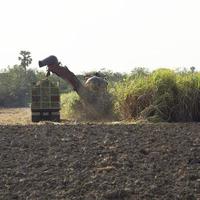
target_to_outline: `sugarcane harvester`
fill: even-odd
[[[108,83],[107,82],[103,77],[95,76],[90,77],[85,81],[87,82],[83,83],[76,77],[74,73],[69,70],[67,66],[62,66],[58,60],[57,57],[52,55],[48,57],[43,60],[39,61],[39,67],[42,67],[47,66],[47,71],[48,69],[47,75],[50,75],[50,71],[51,72],[55,74],[64,80],[71,85],[73,89],[79,96],[85,107],[84,112],[90,113],[92,119],[93,118],[106,117],[106,114],[109,114],[110,102],[110,96],[108,95],[107,88]]]

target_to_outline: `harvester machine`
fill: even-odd
[[[84,107],[94,116],[99,116],[108,111],[109,97],[107,90],[107,85],[108,85],[107,81],[103,78],[99,76],[92,76],[87,79],[85,83],[83,83],[76,77],[74,73],[69,70],[67,66],[62,66],[60,62],[58,61],[57,57],[52,55],[48,57],[43,60],[39,61],[39,67],[42,67],[47,66],[47,71],[48,69],[47,75],[50,75],[50,71],[51,72],[55,74],[70,84],[75,92],[80,96],[80,98],[84,104]]]

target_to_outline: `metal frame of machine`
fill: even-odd
[[[59,122],[60,120],[60,96],[59,87],[52,83],[47,79],[45,79],[38,82],[34,85],[32,87],[31,98],[32,102],[31,104],[32,118],[32,122],[37,122],[45,120],[51,121],[55,121]]]

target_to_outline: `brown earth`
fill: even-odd
[[[154,199],[161,200],[174,199],[187,200],[200,199],[200,123],[177,123],[171,124],[167,123],[151,124],[92,124],[46,123],[19,125],[5,124],[5,122],[0,125],[0,199],[8,200],[13,199],[70,199],[79,200],[83,199],[88,200],[129,200],[146,199],[150,200]]]

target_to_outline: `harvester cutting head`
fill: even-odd
[[[91,76],[93,77],[88,78],[85,83],[85,85],[88,89],[89,90],[95,92],[105,92],[107,90],[107,86],[108,84],[106,80],[100,77],[96,76]]]

